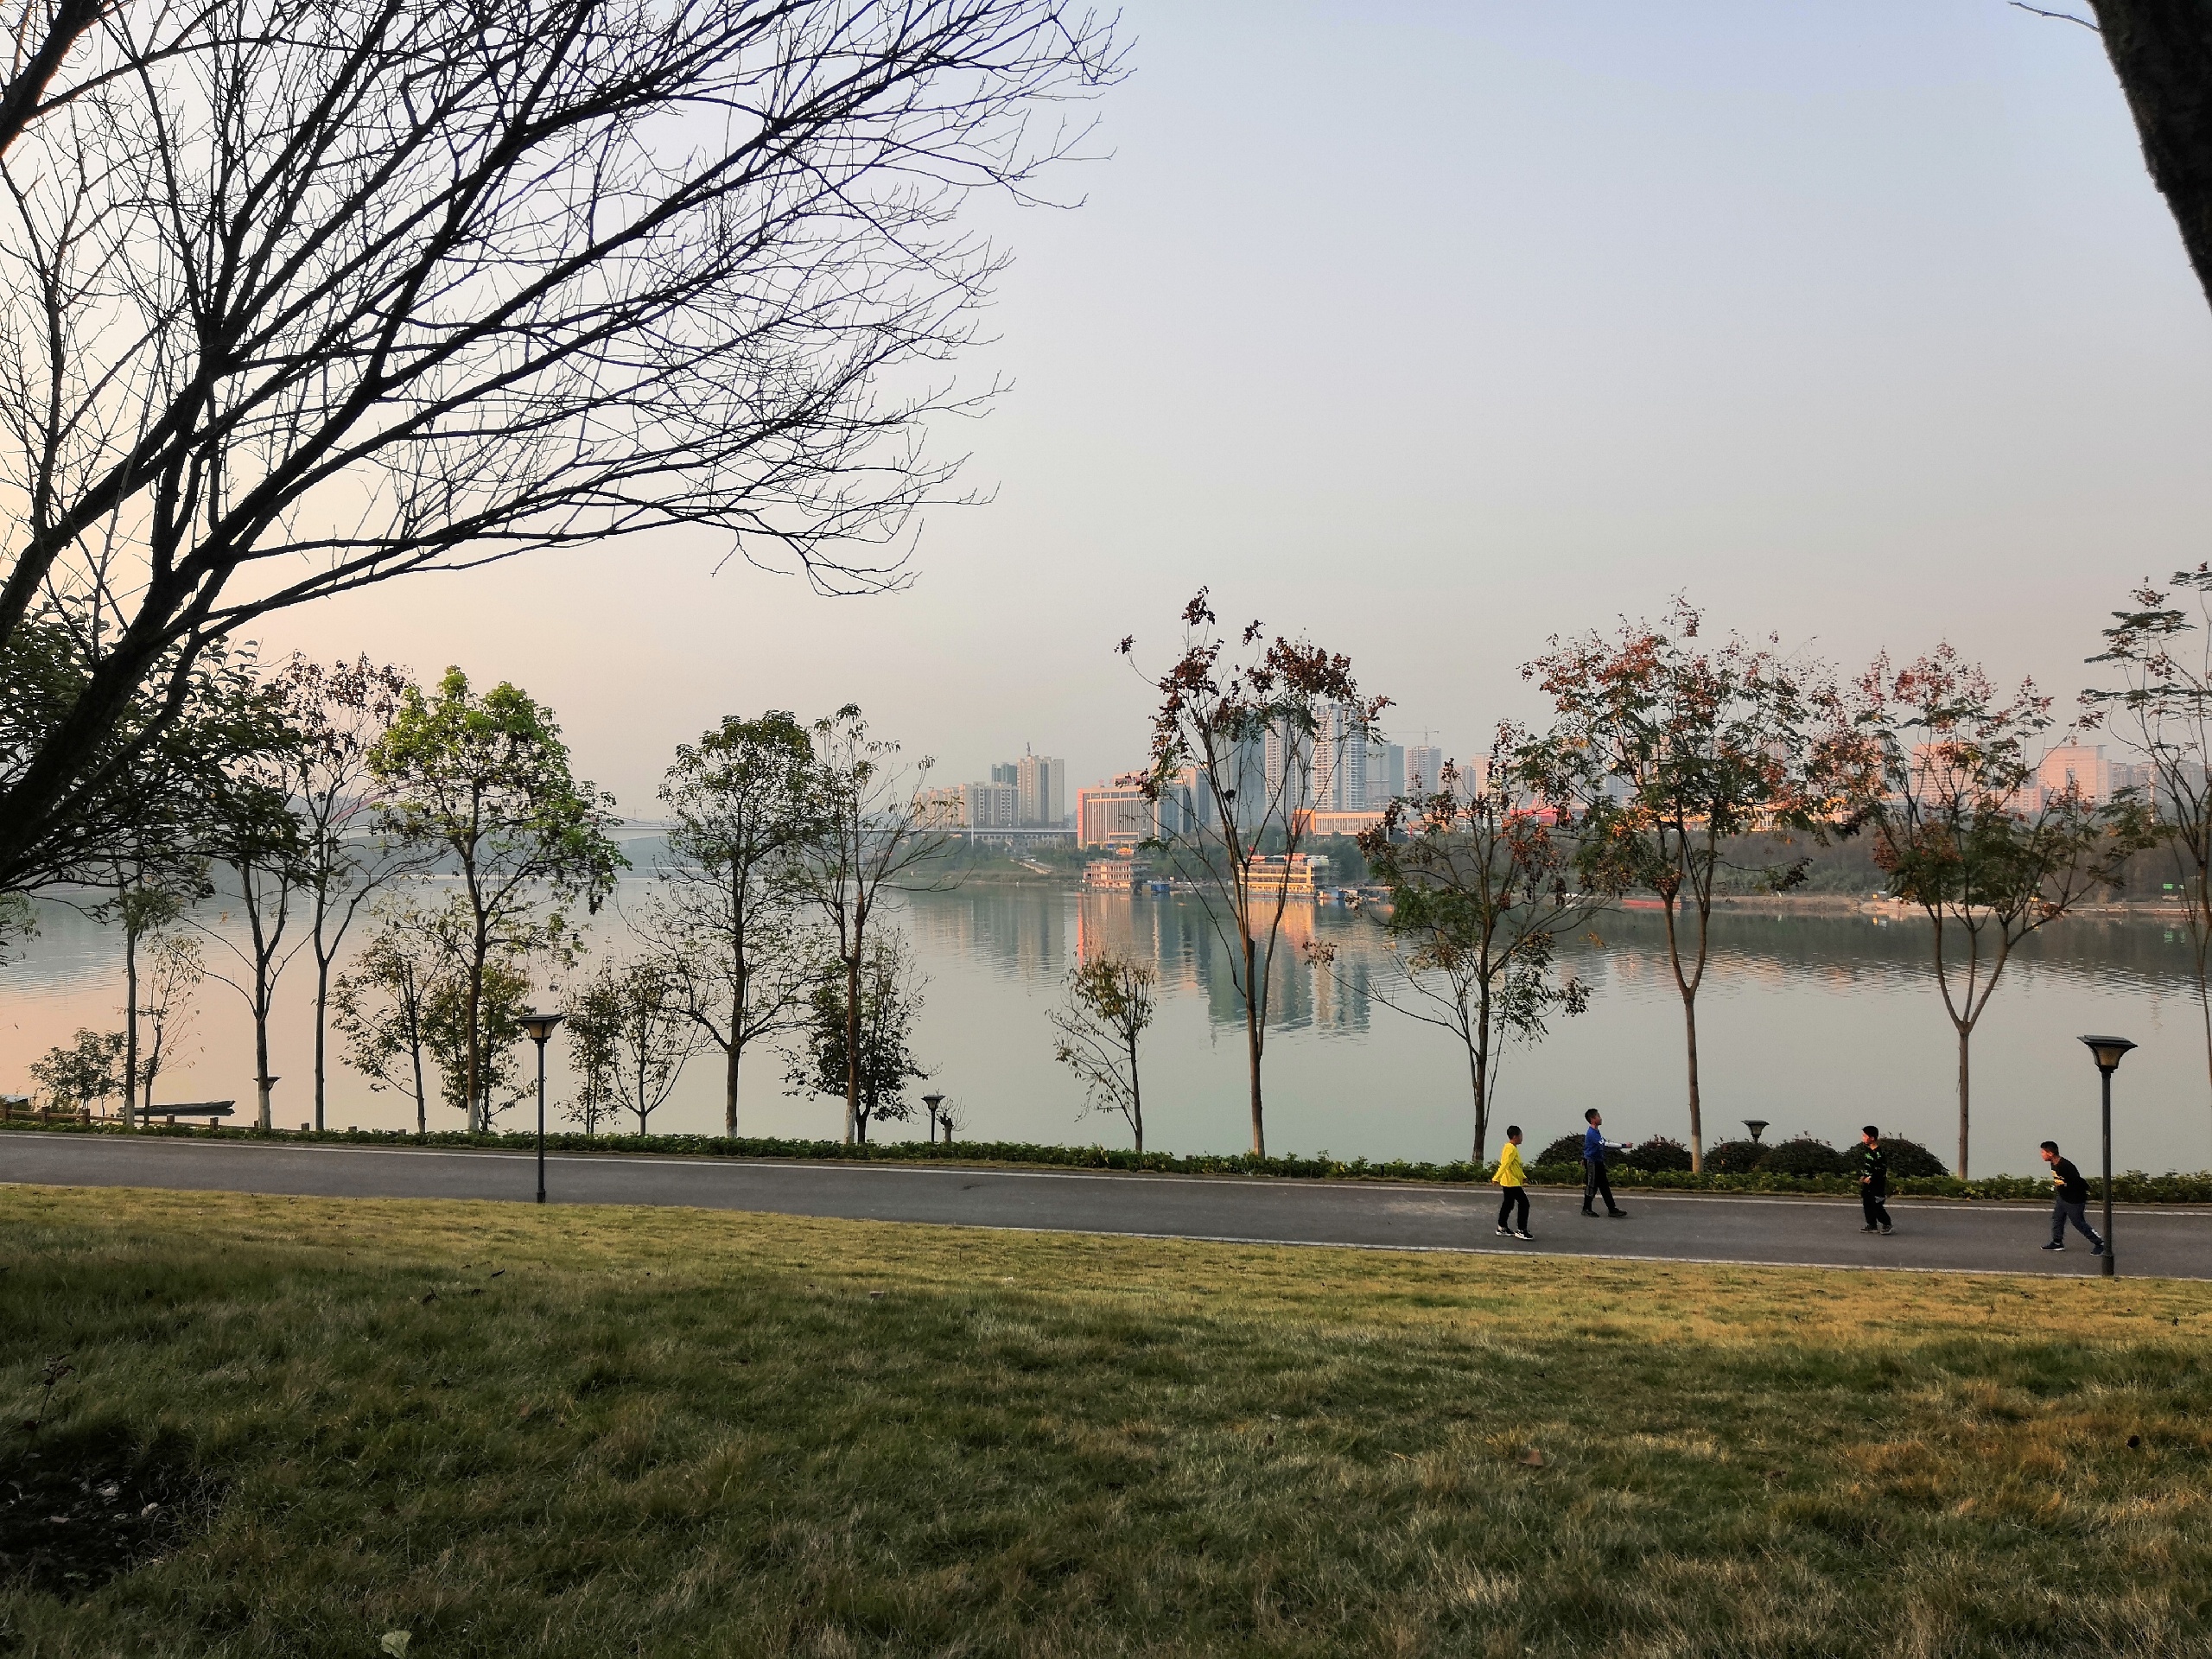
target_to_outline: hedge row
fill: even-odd
[[[1474,1164],[1290,1156],[1146,1154],[1103,1147],[967,1141],[954,1144],[906,1141],[847,1145],[840,1141],[678,1135],[586,1135],[549,1132],[546,1147],[556,1152],[847,1161],[986,1163],[1189,1174],[1244,1174],[1289,1179],[1369,1179],[1465,1185],[1487,1183],[1494,1166]],[[1609,1175],[1616,1188],[1729,1192],[1853,1195],[1858,1185],[1849,1177],[1646,1171],[1615,1164]],[[226,1128],[216,1132],[222,1139],[382,1146],[531,1149],[537,1143],[535,1134],[411,1133],[355,1130],[313,1133]],[[2052,1190],[2048,1178],[2000,1176],[1964,1181],[1945,1176],[1892,1179],[1893,1194],[1976,1199],[2046,1198]],[[2212,1171],[2194,1173],[2128,1172],[2114,1178],[2114,1199],[2134,1203],[2212,1203]],[[1580,1165],[1546,1161],[1529,1169],[1537,1185],[1580,1187],[1584,1178]],[[48,1133],[121,1134],[119,1127],[58,1122],[49,1124],[0,1119],[0,1128]],[[148,1124],[137,1134],[206,1139],[207,1129]],[[2091,1176],[2093,1195],[2101,1198],[2101,1182]]]

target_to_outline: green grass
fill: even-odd
[[[205,1506],[158,1558],[67,1600],[15,1580],[0,1590],[0,1653],[374,1656],[384,1631],[409,1631],[410,1656],[1327,1654],[1902,1655],[2212,1652],[2212,1287],[2177,1282],[1891,1275],[1244,1248],[639,1210],[301,1199],[0,1188],[0,1481],[120,1446],[204,1481]],[[70,1357],[38,1428],[42,1366]]]

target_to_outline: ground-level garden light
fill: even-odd
[[[523,1014],[520,1024],[537,1046],[537,1202],[541,1205],[546,1202],[545,1170],[546,1096],[546,1044],[554,1028],[561,1022],[563,1016],[559,1012],[534,1012]]]
[[[2125,1054],[2137,1046],[2132,1040],[2114,1036],[2083,1035],[2080,1039],[2091,1051],[2101,1075],[2101,1092],[2102,1166],[2104,1189],[2102,1273],[2107,1277],[2116,1274],[2116,1254],[2113,1239],[2111,1111],[2113,1076]]]

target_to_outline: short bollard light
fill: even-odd
[[[2102,1167],[2104,1188],[2102,1272],[2105,1277],[2116,1274],[2116,1251],[2113,1238],[2111,1111],[2113,1076],[2125,1054],[2137,1046],[2132,1040],[2114,1036],[2083,1035],[2080,1039],[2091,1051],[2101,1077]]]
[[[542,1205],[546,1202],[545,1171],[546,1081],[545,1048],[548,1039],[563,1016],[558,1012],[531,1012],[522,1016],[520,1024],[536,1045],[537,1065],[537,1202]]]

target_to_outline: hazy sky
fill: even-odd
[[[1548,635],[1655,609],[1684,588],[1717,620],[1853,660],[1951,639],[2001,671],[2076,690],[2100,621],[2135,579],[2212,555],[2212,327],[2094,35],[1986,0],[1701,0],[1695,5],[1136,1],[1125,8],[1135,73],[1099,103],[1101,160],[1058,180],[1079,211],[993,208],[985,220],[1017,255],[967,379],[1014,383],[989,418],[935,434],[993,502],[929,518],[910,593],[838,601],[676,542],[636,543],[397,584],[277,620],[265,642],[511,678],[555,706],[584,770],[644,817],[669,749],[728,711],[822,711],[849,699],[956,783],[1028,745],[1066,757],[1079,784],[1142,758],[1146,690],[1111,647],[1132,632],[1147,665],[1171,655],[1179,606],[1203,582],[1223,609],[1348,651],[1369,688],[1396,700],[1392,735],[1470,751],[1501,713],[1535,714],[1516,669]]]

